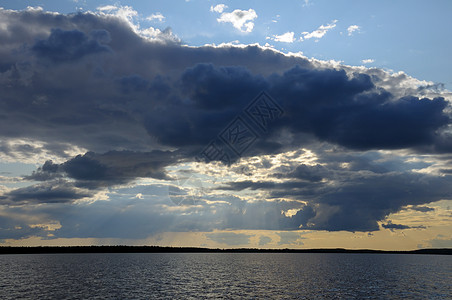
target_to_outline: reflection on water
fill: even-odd
[[[172,253],[154,253],[150,254],[60,254],[6,255],[0,256],[0,299],[28,298],[51,299],[144,299],[186,299],[213,298],[334,299],[338,298],[397,299],[403,298],[410,299],[425,298],[442,299],[451,298],[452,261],[451,256],[387,254],[317,254],[295,253]]]

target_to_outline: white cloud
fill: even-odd
[[[33,7],[31,6],[27,6],[26,10],[29,11],[43,11],[43,8],[40,6]]]
[[[221,13],[225,10],[224,9],[228,8],[228,6],[224,4],[219,4],[215,6],[211,6],[210,9],[210,11],[213,12]]]
[[[106,11],[111,11],[119,9],[115,6],[111,5],[107,5],[105,6],[101,6],[96,9],[103,12]]]
[[[367,64],[372,63],[376,60],[372,59],[364,59],[361,61],[363,64]]]
[[[254,25],[253,20],[258,17],[254,9],[245,10],[241,10],[237,9],[232,12],[228,13],[223,13],[217,20],[218,22],[223,23],[227,22],[231,23],[234,27],[243,32],[252,32]]]
[[[304,32],[302,33],[305,40],[306,39],[314,38],[318,39],[322,38],[327,32],[327,31],[336,27],[337,20],[333,20],[332,22],[326,25],[322,25],[316,30],[312,32]]]
[[[165,18],[160,12],[153,14],[146,18],[146,19],[150,21],[157,20],[160,22],[163,22]]]
[[[295,41],[294,34],[294,32],[287,32],[281,35],[273,35],[273,39],[272,37],[271,39],[277,42],[292,43]]]
[[[360,27],[357,25],[352,25],[347,28],[348,34],[350,36],[354,33],[352,32],[358,31],[359,33]]]
[[[159,41],[163,42],[168,40],[179,41],[179,39],[172,33],[170,28],[166,29],[163,31],[153,27],[142,29],[139,21],[144,20],[138,14],[138,12],[129,6],[121,6],[108,5],[104,6],[101,6],[97,8],[101,16],[106,15],[115,16],[125,21],[135,33],[149,40]],[[161,22],[163,22],[165,18],[160,12],[158,12],[147,17],[146,20],[152,21],[153,20],[158,20]]]
[[[101,6],[96,9],[102,13],[111,14],[116,16],[124,20],[125,21],[137,32],[138,28],[133,22],[133,18],[138,16],[138,12],[131,7],[129,6],[121,6],[108,5],[104,6]]]
[[[149,27],[141,31],[141,34],[147,37],[152,38],[156,38],[163,33],[157,28]]]
[[[138,12],[131,7],[129,6],[124,6],[122,7],[121,7],[117,10],[116,15],[124,19],[129,21],[134,17],[138,16]]]

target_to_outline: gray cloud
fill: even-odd
[[[15,224],[11,225],[11,227],[2,227],[0,230],[0,235],[3,239],[0,239],[0,244],[4,242],[4,240],[9,239],[19,239],[26,238],[34,236],[44,236],[48,233],[42,228],[38,227],[27,227],[29,226],[24,227],[20,226],[16,221]],[[2,220],[0,220],[1,223],[3,223]]]
[[[52,203],[69,203],[79,199],[90,197],[94,195],[94,193],[75,187],[73,183],[63,180],[53,180],[41,184],[33,185],[13,190],[0,196],[0,204],[16,205],[27,204]]]
[[[452,188],[450,184],[451,176],[439,176],[424,174],[406,170],[401,166],[402,171],[391,170],[394,166],[383,160],[378,161],[379,157],[374,155],[358,156],[358,164],[350,165],[348,169],[343,169],[336,161],[333,154],[324,155],[318,160],[322,165],[307,166],[302,164],[294,167],[285,173],[276,173],[272,175],[279,179],[286,178],[284,182],[264,181],[235,181],[218,188],[227,191],[257,190],[266,192],[268,198],[278,199],[287,198],[297,201],[307,201],[308,205],[289,219],[284,219],[285,229],[297,229],[301,224],[304,228],[326,230],[370,231],[379,230],[378,222],[384,220],[387,215],[398,211],[409,205],[414,205],[415,209],[419,207],[418,211],[426,212],[432,210],[417,206],[452,197]],[[343,161],[342,155],[336,154],[336,159]],[[415,170],[417,165],[410,165]],[[345,152],[346,157],[350,155]]]
[[[420,212],[424,212],[435,211],[435,208],[428,207],[424,206],[414,206],[409,208],[412,210],[414,210]]]
[[[109,52],[111,51],[109,47],[101,44],[99,41],[108,41],[110,40],[108,31],[103,30],[99,30],[91,32],[91,37],[89,37],[82,32],[77,30],[65,31],[57,28],[52,30],[48,39],[37,41],[31,49],[40,59],[48,59],[54,63],[69,62],[73,62],[78,60],[85,56],[105,52]]]
[[[303,242],[299,241],[301,239],[306,239],[302,237],[301,238],[300,233],[294,232],[277,232],[279,233],[275,233],[280,237],[280,242],[279,240],[278,245],[295,245],[293,244],[299,245],[303,245]]]
[[[450,122],[444,110],[448,102],[441,98],[422,99],[412,96],[399,97],[395,93],[377,86],[384,75],[370,71],[356,71],[350,75],[348,69],[318,68],[308,59],[297,57],[288,57],[274,51],[254,46],[243,48],[184,47],[174,42],[149,42],[140,37],[120,19],[90,14],[58,15],[36,11],[16,12],[1,10],[2,16],[10,26],[3,36],[3,46],[23,50],[10,52],[1,58],[0,65],[5,66],[0,78],[0,82],[5,89],[1,110],[5,116],[0,132],[1,136],[32,137],[48,142],[71,142],[93,151],[102,152],[127,148],[147,150],[164,146],[177,147],[202,146],[210,140],[262,90],[268,90],[282,105],[287,114],[270,130],[277,132],[284,128],[295,134],[306,133],[314,136],[318,139],[358,149],[393,149],[434,146],[439,141],[436,133]],[[22,21],[36,30],[35,36],[24,32]],[[258,152],[264,153],[270,151],[269,144],[262,143]],[[292,145],[299,145],[304,140],[295,140]],[[12,37],[15,30],[22,33]]]
[[[442,237],[441,238],[437,237],[438,238],[432,239],[428,241],[431,246],[435,248],[451,248],[452,246],[452,238],[448,238]]]
[[[284,114],[275,121],[244,156],[278,153],[303,147],[312,149],[320,157],[317,165],[298,164],[285,170],[283,166],[272,176],[284,182],[246,180],[230,183],[220,189],[231,192],[247,190],[267,192],[268,198],[248,203],[235,196],[221,196],[212,191],[209,201],[224,200],[227,204],[200,204],[201,208],[186,208],[192,212],[182,216],[159,207],[138,205],[126,214],[113,205],[121,203],[95,203],[88,207],[71,207],[73,215],[57,209],[47,213],[60,221],[63,227],[54,232],[57,237],[127,237],[134,228],[139,228],[132,236],[139,237],[166,230],[179,231],[225,229],[253,229],[296,230],[302,228],[332,230],[378,230],[378,221],[408,205],[420,205],[451,197],[449,167],[442,168],[443,177],[416,173],[411,170],[425,168],[430,162],[410,162],[396,158],[382,162],[375,150],[403,149],[414,154],[431,154],[450,153],[452,149],[450,105],[438,87],[415,87],[405,74],[391,75],[382,70],[335,66],[301,57],[289,56],[257,46],[237,47],[188,47],[169,37],[169,31],[161,32],[166,36],[157,41],[146,40],[135,32],[120,18],[89,13],[64,15],[34,11],[17,12],[0,9],[0,17],[7,26],[0,27],[0,153],[15,159],[31,154],[50,152],[62,159],[62,163],[46,162],[25,179],[40,182],[27,187],[13,189],[0,195],[0,203],[11,205],[45,203],[67,208],[75,200],[92,197],[98,191],[143,178],[169,179],[164,168],[191,160],[264,89],[283,107]],[[88,151],[73,158],[67,154],[72,145]],[[23,230],[22,235],[43,234],[42,229]],[[296,215],[287,217],[280,212],[298,208]],[[104,217],[102,228],[92,226],[100,216]],[[15,139],[30,141],[20,146],[9,142]],[[267,168],[272,164],[267,161],[258,168]],[[348,170],[341,167],[342,163],[348,163]],[[38,141],[43,145],[38,147],[31,141]]]
[[[226,232],[222,232],[220,233],[210,233],[206,234],[207,238],[221,244],[225,244],[229,246],[244,245],[250,244],[249,243],[249,238],[255,235],[249,235],[240,233]]]
[[[410,229],[417,228],[424,229],[427,227],[420,225],[422,226],[411,226],[399,224],[392,223],[390,220],[387,224],[382,224],[382,227],[386,229],[388,229],[392,231],[395,230]]]
[[[261,236],[259,239],[259,245],[262,246],[263,246],[271,242],[273,240],[270,237],[266,236]]]
[[[170,151],[166,151],[154,150],[155,151],[145,153],[129,151],[112,151],[102,154],[97,154],[92,152],[88,152],[83,155],[79,155],[61,164],[55,164],[51,161],[45,162],[43,166],[39,168],[30,175],[24,178],[31,180],[45,181],[51,179],[66,176],[76,180],[77,185],[94,188],[101,186],[108,186],[126,183],[140,177],[148,177],[160,179],[169,179],[165,172],[164,168],[169,165],[174,164],[178,161],[179,154]]]

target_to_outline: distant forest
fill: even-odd
[[[344,249],[340,248],[330,249],[259,249],[253,248],[219,249],[191,247],[171,247],[149,246],[129,246],[120,245],[116,246],[52,246],[30,247],[10,247],[6,246],[0,247],[0,254],[35,254],[58,253],[360,253],[391,254],[421,254],[452,255],[452,248],[421,249],[408,251],[391,251],[360,249]]]

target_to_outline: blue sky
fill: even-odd
[[[367,66],[389,69],[396,72],[402,71],[415,78],[444,84],[448,89],[452,88],[450,48],[452,50],[452,41],[449,37],[452,21],[450,17],[452,6],[451,1],[314,1],[290,0],[284,1],[284,5],[277,1],[201,1],[197,0],[163,1],[76,1],[72,0],[54,1],[21,1],[1,1],[0,5],[5,8],[24,9],[28,6],[41,6],[46,10],[67,13],[90,10],[94,11],[99,7],[110,5],[129,6],[138,12],[136,19],[143,27],[150,26],[162,29],[169,27],[186,44],[196,46],[212,43],[218,44],[227,42],[238,41],[243,44],[258,43],[262,45],[268,43],[285,52],[303,52],[305,56],[325,60],[336,60],[351,65],[363,65],[362,60],[374,60]],[[244,10],[253,9],[258,17],[253,19],[254,29],[248,33],[241,32],[228,23],[216,22],[221,14],[211,11],[209,7],[224,3],[227,7],[224,12],[231,12],[236,9]],[[337,20],[336,26],[330,30],[320,39],[299,40],[303,32],[311,32],[333,21]],[[291,43],[271,41],[265,38],[283,34],[289,32],[294,32],[295,41]],[[163,21],[158,20],[148,21],[146,17],[160,12],[164,17]],[[348,28],[354,25],[359,27],[349,35]]]
[[[334,247],[396,250],[452,246],[452,94],[450,21],[451,1],[396,1],[285,1],[283,6],[277,1],[0,1],[0,223],[0,243],[7,245],[67,245],[112,244],[223,247],[307,248]]]

